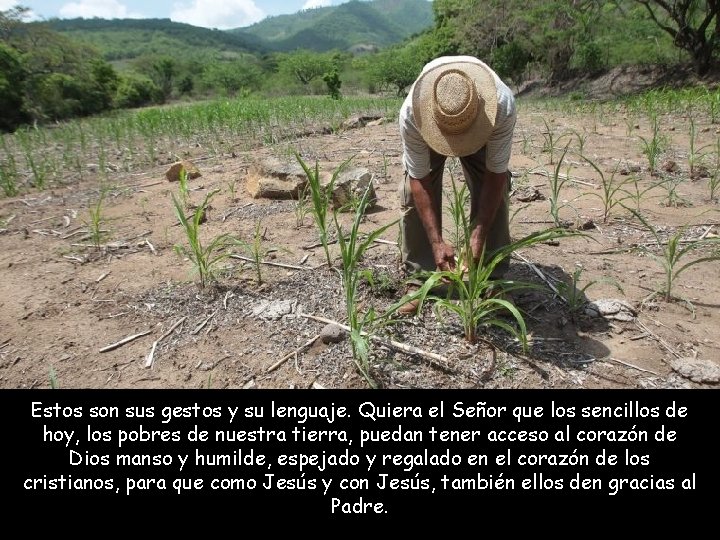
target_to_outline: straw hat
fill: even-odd
[[[451,156],[468,156],[480,150],[487,142],[494,128],[497,109],[497,89],[494,77],[487,67],[481,64],[468,62],[453,62],[435,67],[421,74],[414,86],[412,100],[414,118],[422,137],[431,148],[442,155]]]

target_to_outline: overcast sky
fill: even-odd
[[[348,0],[55,0],[29,0],[25,1],[11,0],[0,0],[0,10],[5,10],[18,4],[31,8],[37,18],[72,18],[79,17],[90,18],[94,17],[107,18],[169,18],[177,22],[183,22],[202,27],[226,29],[247,26],[272,15],[295,13],[303,9],[340,4]]]

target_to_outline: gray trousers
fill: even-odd
[[[402,262],[409,273],[421,271],[434,271],[436,267],[432,250],[423,225],[415,206],[411,190],[409,177],[406,173],[398,189],[402,214],[400,224]],[[485,250],[487,254],[510,243],[509,218],[509,194],[511,174],[507,172],[508,180],[502,203],[487,236]],[[485,153],[484,148],[475,154],[459,158],[462,166],[464,177],[469,189],[471,199],[478,195],[485,170]],[[431,174],[426,182],[430,183],[434,201],[442,207],[444,203],[442,190],[444,165],[447,157],[431,151]],[[500,278],[509,269],[509,259],[506,259],[495,268],[492,278]],[[471,215],[470,222],[474,223],[477,216]],[[442,212],[440,212],[440,225],[442,228]]]

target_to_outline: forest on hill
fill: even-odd
[[[24,23],[25,10],[20,7],[0,12],[0,130],[12,130],[26,123],[55,121],[118,109],[164,103],[171,100],[225,97],[326,94],[336,98],[349,94],[388,92],[401,96],[426,61],[443,54],[469,54],[482,58],[516,87],[531,78],[552,86],[573,77],[593,75],[623,65],[689,66],[700,77],[716,71],[720,47],[719,2],[712,0],[537,0],[530,2],[513,0],[377,0],[306,11],[293,16],[271,18],[253,27],[232,31],[209,30],[163,20],[55,20],[42,23]],[[421,20],[411,15],[418,1],[432,10],[432,23],[423,30]],[[365,45],[363,55],[352,51],[352,45]],[[349,42],[334,38],[345,34]]]

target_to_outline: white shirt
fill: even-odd
[[[471,62],[483,65],[491,72],[496,82],[498,103],[497,110],[495,128],[485,146],[486,160],[485,166],[490,172],[499,173],[507,172],[511,153],[513,133],[516,120],[516,112],[514,96],[509,87],[486,64],[474,57],[466,56],[447,56],[438,58],[425,65],[423,73],[439,65],[454,62]],[[403,146],[403,161],[405,169],[411,177],[418,179],[424,178],[431,172],[430,163],[430,148],[421,136],[414,119],[412,107],[413,87],[411,89],[401,108],[399,116],[400,134]]]

